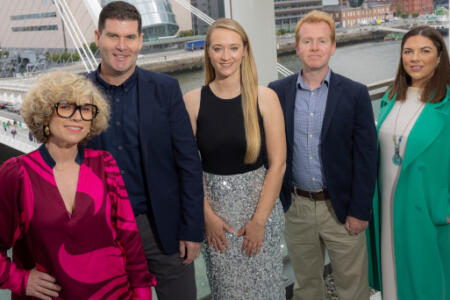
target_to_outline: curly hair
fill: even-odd
[[[57,71],[45,74],[39,77],[25,96],[21,109],[21,114],[27,126],[38,142],[44,143],[48,140],[44,133],[44,126],[48,125],[53,115],[54,109],[54,104],[63,99],[71,103],[78,103],[82,99],[90,99],[92,104],[98,106],[99,112],[91,124],[90,135],[83,142],[88,138],[98,135],[108,127],[108,122],[110,115],[109,105],[105,98],[91,82],[83,76],[66,72]]]

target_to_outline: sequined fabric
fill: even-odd
[[[211,289],[212,300],[278,300],[285,299],[285,291],[282,281],[282,264],[281,239],[284,226],[284,216],[281,203],[278,199],[276,204],[266,224],[264,241],[260,253],[252,257],[246,257],[241,250],[243,237],[238,237],[234,234],[226,233],[227,238],[230,248],[223,253],[218,252],[204,244],[202,248],[206,264],[207,274]],[[241,174],[231,175],[217,175],[204,172],[205,192],[212,210],[237,232],[249,221],[255,212],[265,177],[266,169],[262,167],[256,170]]]

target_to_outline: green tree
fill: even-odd
[[[97,53],[98,49],[98,48],[95,42],[91,42],[89,45],[89,47],[94,55]]]
[[[409,16],[409,14],[407,13],[402,13],[401,16],[403,19],[407,19]]]
[[[279,36],[282,35],[286,34],[287,32],[285,29],[281,29],[277,31],[276,34],[277,35]]]
[[[53,52],[52,57],[53,62],[57,62],[56,63],[59,61],[60,55],[59,53],[54,53]]]
[[[397,4],[397,11],[396,16],[401,16],[402,14],[402,5],[399,1]]]
[[[194,31],[192,30],[186,30],[182,31],[179,31],[178,36],[181,37],[192,36],[194,35]]]
[[[72,61],[75,62],[80,60],[80,56],[79,54],[75,52],[76,53],[72,53],[71,58],[72,56]]]
[[[47,52],[43,55],[45,55],[46,61],[48,63],[50,63],[52,60],[52,54],[51,54],[48,52]]]
[[[71,54],[69,52],[65,51],[63,52],[62,52],[60,56],[61,62],[68,62],[71,57]]]
[[[419,14],[418,12],[414,12],[413,14],[412,12],[412,17],[415,18],[416,18],[420,15]]]

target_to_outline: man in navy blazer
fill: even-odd
[[[338,295],[341,300],[369,299],[367,260],[367,253],[365,239],[365,231],[371,211],[376,175],[376,132],[371,104],[367,89],[364,85],[332,72],[328,65],[329,60],[336,49],[334,21],[327,13],[313,11],[300,20],[296,28],[296,51],[302,62],[301,73],[273,82],[269,85],[278,95],[285,116],[287,143],[287,166],[280,198],[286,211],[286,225],[285,234],[289,255],[294,267],[296,282],[294,289],[294,299],[326,299],[323,279],[324,251],[328,250]]]
[[[136,66],[137,56],[142,47],[143,36],[140,14],[134,6],[125,2],[118,1],[109,3],[100,13],[98,30],[95,31],[96,42],[101,54],[101,63],[97,70],[87,75],[91,80],[108,98],[111,109],[111,117],[109,129],[98,137],[93,138],[88,144],[91,148],[108,150],[116,160],[120,168],[134,212],[146,255],[150,271],[156,276],[157,282],[156,290],[159,300],[196,299],[196,291],[193,261],[198,257],[204,230],[202,168],[195,140],[177,80],[169,76],[144,70]]]

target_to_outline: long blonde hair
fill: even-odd
[[[236,32],[241,36],[243,44],[246,49],[243,56],[240,68],[240,79],[242,99],[242,107],[244,122],[246,141],[247,146],[244,163],[249,164],[255,162],[259,156],[261,145],[261,137],[258,116],[257,100],[258,96],[258,85],[256,65],[254,59],[248,37],[244,29],[237,21],[227,18],[223,18],[217,20],[210,26],[206,35],[205,44],[205,60],[204,64],[205,76],[205,84],[207,85],[215,80],[216,75],[208,53],[211,41],[211,36],[214,30],[218,28],[227,29]]]

